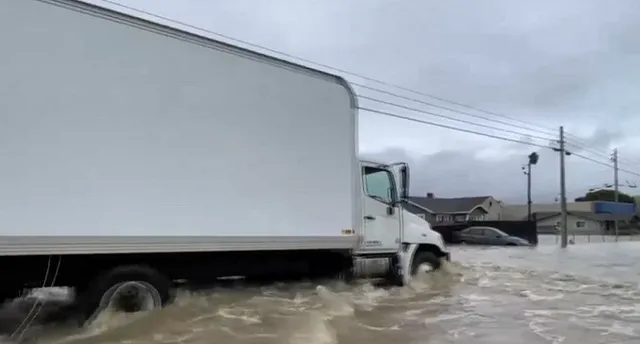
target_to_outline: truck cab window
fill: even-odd
[[[395,199],[395,191],[393,175],[389,171],[382,169],[370,167],[365,167],[364,170],[365,177],[364,182],[365,193],[370,197],[385,203],[392,203]]]

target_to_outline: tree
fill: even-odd
[[[615,199],[615,194],[614,190],[606,189],[602,189],[589,192],[584,196],[576,198],[575,201],[577,202],[600,201],[609,201],[613,202]],[[618,198],[619,202],[626,203],[635,203],[635,198],[627,194],[618,191]]]

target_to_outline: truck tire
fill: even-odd
[[[442,264],[440,259],[433,253],[428,251],[423,251],[419,252],[416,252],[412,261],[411,268],[411,275],[415,276],[419,273],[419,269],[424,265],[428,265],[432,271],[439,270]]]
[[[79,321],[82,326],[89,325],[104,311],[109,308],[130,313],[150,310],[164,307],[172,301],[172,282],[154,269],[141,265],[132,265],[114,268],[102,276],[97,277],[84,292],[80,292],[76,301],[80,317]]]

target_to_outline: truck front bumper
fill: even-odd
[[[445,261],[450,261],[450,252],[444,252],[444,255],[443,253],[442,259],[447,260]]]

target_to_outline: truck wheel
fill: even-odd
[[[429,272],[434,271],[440,269],[441,265],[441,261],[434,253],[427,251],[423,251],[421,252],[417,252],[414,257],[411,266],[411,275],[415,277],[418,273],[425,272]]]
[[[80,321],[82,325],[87,325],[93,322],[106,309],[130,313],[148,311],[163,307],[172,301],[171,288],[172,282],[151,267],[137,265],[114,268],[106,274],[95,279],[90,285],[85,292],[80,294],[77,301],[81,317]]]

